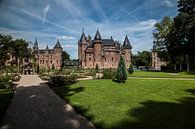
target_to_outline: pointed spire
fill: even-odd
[[[57,42],[54,47],[55,48],[62,48],[60,42],[59,41],[59,37],[57,41]]]
[[[86,42],[86,36],[85,38],[84,28],[82,28],[82,34],[80,40],[81,43]]]
[[[46,47],[46,50],[49,50],[48,44]]]
[[[36,36],[35,43],[34,42],[35,46],[37,43],[38,45],[37,38]]]
[[[34,50],[38,50],[38,44],[37,39],[36,37],[33,48]]]
[[[132,46],[131,46],[128,38],[126,34],[126,36],[123,44],[123,48],[130,49],[132,49]]]
[[[101,37],[98,29],[97,29],[94,39],[95,40],[101,40]]]

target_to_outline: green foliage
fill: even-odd
[[[100,65],[96,64],[95,71],[97,74],[99,71],[99,66]]]
[[[134,55],[133,58],[133,63],[136,67],[143,66],[150,67],[152,59],[152,57],[151,52],[147,51],[142,51],[144,52],[138,52],[138,54]]]
[[[124,60],[122,56],[120,57],[120,61],[119,61],[116,75],[116,78],[119,83],[123,82],[124,83],[127,78],[126,68]]]
[[[52,70],[55,70],[55,67],[53,63],[52,66]]]
[[[52,87],[58,87],[72,84],[76,82],[77,76],[73,74],[68,76],[57,75],[51,76],[49,80],[49,86]]]
[[[104,69],[102,73],[103,73],[103,77],[101,78],[106,79],[114,79],[116,76],[116,70],[108,69]]]
[[[6,74],[7,75],[1,76],[0,77],[0,89],[6,89],[4,88],[8,89],[11,88],[12,84],[12,80],[11,76]]]
[[[129,74],[131,74],[135,71],[133,71],[133,66],[134,65],[130,64],[128,70]]]

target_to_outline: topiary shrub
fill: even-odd
[[[125,64],[123,57],[121,55],[120,60],[121,61],[119,61],[116,75],[117,82],[119,83],[123,82],[124,83],[127,78],[127,76]]]

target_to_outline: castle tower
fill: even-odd
[[[94,66],[98,65],[100,69],[101,67],[102,69],[102,57],[101,52],[102,54],[102,40],[99,32],[97,29],[97,31],[94,38]]]
[[[153,68],[157,68],[158,66],[158,59],[157,54],[156,45],[154,43],[152,51],[152,66]]]
[[[54,51],[55,60],[53,64],[57,67],[56,68],[60,69],[59,68],[61,67],[62,63],[62,53],[63,49],[59,41],[59,39],[58,39],[56,44],[55,45],[53,49]],[[52,58],[53,58],[53,57],[52,56]]]
[[[124,54],[124,58],[126,66],[127,69],[131,63],[131,51],[132,47],[127,36],[126,34],[126,36],[123,44],[123,48],[125,53]]]
[[[86,57],[85,52],[87,45],[86,37],[85,36],[84,29],[83,29],[81,37],[79,41],[78,42],[78,56],[80,67],[84,68],[86,65]]]
[[[35,42],[33,48],[34,51],[38,51],[38,44],[37,39],[36,37]]]

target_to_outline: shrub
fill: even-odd
[[[129,74],[132,74],[133,72],[133,67],[131,63],[128,70]]]
[[[76,82],[77,76],[76,75],[72,75],[68,76],[56,75],[58,76],[52,76],[49,80],[49,86],[54,87],[58,87],[72,84]]]
[[[125,64],[123,57],[121,55],[120,60],[121,61],[119,61],[116,75],[117,82],[121,83],[122,81],[124,83],[127,78],[127,76]]]
[[[12,77],[12,81],[19,81],[21,77],[20,74],[13,74]]]
[[[49,81],[49,85],[52,87],[63,86],[65,84],[65,80],[64,76],[52,76]]]
[[[103,72],[103,77],[101,78],[106,79],[114,79],[116,75],[116,71],[111,69],[104,69]]]
[[[12,84],[11,76],[7,75],[3,76],[1,76],[0,79],[0,89],[3,89],[8,88],[6,89],[11,88]]]

